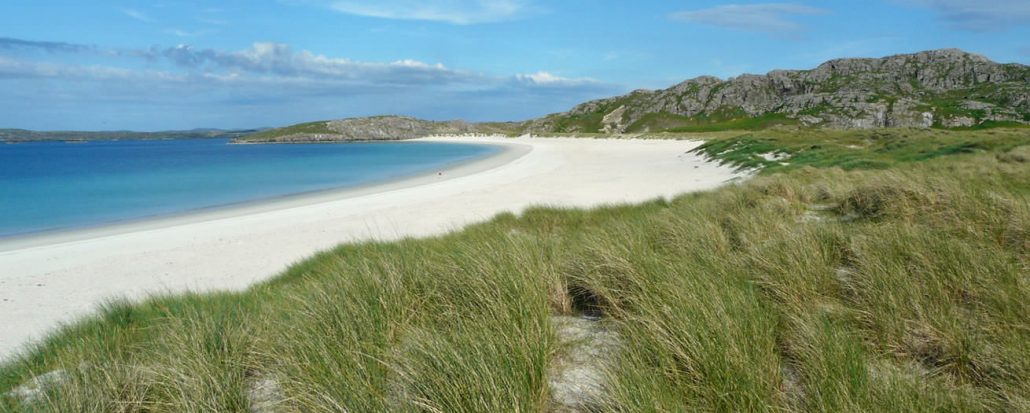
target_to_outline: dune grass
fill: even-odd
[[[768,174],[714,191],[631,206],[612,206],[587,211],[538,208],[497,218],[449,235],[425,239],[343,245],[299,263],[280,276],[241,293],[193,294],[154,298],[140,304],[110,303],[94,317],[58,330],[30,352],[0,368],[0,394],[43,373],[62,369],[68,376],[30,403],[0,395],[0,410],[52,412],[81,411],[248,411],[253,383],[270,379],[278,383],[276,411],[540,412],[549,409],[548,367],[565,349],[556,336],[552,316],[573,314],[593,305],[605,313],[602,321],[623,338],[609,370],[602,411],[1030,411],[1030,186],[1030,135],[1002,130],[1005,138],[980,143],[973,150],[912,157],[924,148],[949,146],[965,138],[956,132],[915,136],[908,141],[864,146],[862,156],[887,162],[884,168],[844,168],[816,163]],[[773,151],[833,145],[851,152],[859,136],[844,134],[769,139]],[[711,141],[707,148],[739,138],[728,136]]]
[[[984,152],[1004,153],[1010,149],[1025,144],[1030,132],[1027,128],[1020,128],[955,131],[936,129],[826,130],[822,129],[781,127],[752,132],[738,132],[715,135],[693,134],[682,137],[703,139],[708,141],[697,150],[719,160],[744,167],[760,169],[763,174],[779,173],[808,166],[819,167],[839,167],[846,170],[859,169],[886,169],[901,163],[924,161],[938,157],[958,154]],[[778,155],[780,159],[769,159],[761,154]]]

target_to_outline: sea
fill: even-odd
[[[0,145],[0,239],[52,231],[92,227],[321,191],[376,184],[432,172],[492,155],[500,150],[497,146],[430,142],[386,142],[331,144],[232,144],[226,139],[190,139],[186,140],[135,140],[72,142],[34,142]]]

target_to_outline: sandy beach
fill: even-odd
[[[439,137],[425,141],[495,144],[506,147],[502,154],[435,173],[385,184],[348,190],[328,191],[176,216],[91,229],[0,241],[0,358],[4,358],[60,325],[90,314],[104,300],[119,297],[139,299],[153,293],[242,289],[280,273],[289,265],[342,242],[372,239],[386,240],[433,235],[455,230],[506,211],[519,212],[529,206],[591,207],[604,204],[638,202],[716,187],[742,175],[687,152],[701,143],[696,141],[547,138],[483,138]]]

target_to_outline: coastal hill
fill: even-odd
[[[669,130],[693,131],[714,128],[754,128],[784,123],[843,129],[897,127],[969,127],[993,123],[1030,123],[1030,67],[1020,64],[998,64],[982,56],[955,49],[945,49],[878,58],[855,58],[830,60],[811,70],[776,70],[764,75],[743,75],[725,80],[709,76],[698,77],[663,90],[638,90],[627,95],[588,102],[577,106],[569,111],[529,122],[527,129],[536,131],[624,133]]]
[[[567,111],[524,122],[474,123],[459,121],[435,122],[404,117],[384,116],[316,122],[269,130],[241,138],[246,142],[293,142],[404,139],[437,134],[614,133],[677,132],[697,132],[734,129],[759,129],[776,125],[790,125],[839,129],[862,129],[892,127],[947,128],[1030,125],[1030,67],[1020,64],[999,64],[982,56],[955,49],[943,49],[878,58],[848,58],[828,61],[811,70],[776,70],[763,75],[747,74],[724,80],[710,76],[694,78],[663,90],[638,90],[626,95],[586,102]]]
[[[396,140],[411,139],[433,135],[454,134],[507,134],[521,127],[520,123],[472,123],[458,120],[450,121],[432,121],[400,116],[375,116],[370,117],[311,122],[263,131],[246,136],[239,141],[250,143],[276,143],[352,141],[379,140]]]

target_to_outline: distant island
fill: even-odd
[[[222,138],[235,138],[261,131],[257,129],[231,130],[213,129],[199,129],[172,131],[146,132],[126,131],[36,131],[21,129],[0,129],[0,142],[9,143],[14,143],[38,141],[55,141],[78,142],[110,140],[158,140],[181,139]]]
[[[704,132],[724,130],[757,130],[779,125],[810,128],[859,129],[904,127],[954,129],[1030,125],[1030,67],[1017,63],[999,64],[979,55],[956,49],[942,49],[877,58],[849,58],[830,60],[811,70],[776,70],[763,75],[747,74],[724,80],[709,76],[697,77],[663,90],[638,90],[626,95],[586,102],[567,111],[521,122],[496,122],[432,121],[400,116],[382,116],[311,122],[241,136],[236,141],[246,143],[285,143],[407,139],[444,134],[469,134],[510,135],[561,133],[615,134],[659,132]]]

